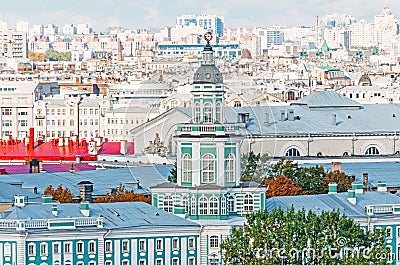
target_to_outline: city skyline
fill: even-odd
[[[87,23],[97,31],[103,30],[110,26],[120,26],[130,28],[158,28],[166,26],[174,26],[176,17],[183,14],[214,14],[224,17],[226,27],[236,27],[240,26],[247,27],[263,27],[275,24],[290,26],[311,26],[315,24],[315,17],[333,13],[340,13],[352,15],[357,19],[373,20],[373,16],[380,13],[386,2],[397,18],[396,10],[400,9],[400,2],[390,1],[368,1],[367,6],[363,0],[348,1],[342,0],[329,1],[325,0],[308,0],[304,1],[286,0],[278,3],[269,1],[255,0],[212,1],[206,0],[201,2],[193,0],[177,0],[169,1],[167,6],[162,0],[150,1],[142,1],[139,7],[137,2],[116,0],[80,1],[75,0],[55,2],[48,0],[37,2],[28,2],[20,0],[8,2],[7,7],[0,15],[0,20],[7,21],[10,27],[14,27],[17,21],[26,21],[31,24],[47,24],[52,23],[57,25]]]

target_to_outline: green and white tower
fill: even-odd
[[[215,65],[214,58],[214,52],[210,44],[212,35],[208,32],[204,37],[207,42],[202,53],[202,64],[194,74],[193,89],[192,119],[190,123],[180,124],[175,139],[177,146],[177,183],[168,182],[151,187],[153,205],[164,210],[194,221],[203,225],[203,232],[200,244],[202,249],[199,264],[220,264],[222,255],[219,250],[219,245],[225,237],[229,235],[233,226],[243,225],[245,214],[265,209],[265,194],[266,188],[254,182],[240,182],[240,148],[242,141],[239,124],[229,124],[224,122],[224,87],[222,74]]]

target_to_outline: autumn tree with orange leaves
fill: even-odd
[[[134,193],[133,191],[128,191],[121,183],[120,186],[112,190],[111,194],[107,194],[107,195],[102,197],[98,197],[93,200],[93,203],[98,203],[119,202],[131,202],[138,201],[145,202],[149,204],[150,204],[151,200],[151,196],[147,195],[139,194]]]
[[[53,185],[48,185],[50,186],[46,187],[43,193],[45,195],[51,195],[53,199],[54,200],[58,201],[61,203],[71,203],[74,196],[72,192],[71,192],[69,188],[63,188],[61,183],[55,190],[52,186]]]
[[[264,185],[268,186],[268,188],[266,194],[267,197],[282,196],[288,196],[301,195],[302,193],[302,188],[297,186],[296,185],[291,179],[285,176],[281,175],[280,175],[273,179],[264,179]]]

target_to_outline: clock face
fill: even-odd
[[[212,40],[212,36],[211,32],[208,32],[204,34],[204,38],[208,43]]]
[[[205,76],[208,80],[209,79],[211,78],[211,74],[210,73],[206,73]]]

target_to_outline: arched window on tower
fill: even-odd
[[[163,210],[170,213],[173,213],[173,200],[171,196],[168,195],[164,197],[164,202],[163,200],[164,205]]]
[[[213,121],[213,113],[212,104],[210,102],[206,102],[204,105],[204,110],[203,108],[204,114],[203,122],[204,121],[206,123],[212,123]]]
[[[182,182],[187,183],[191,183],[192,181],[192,162],[190,154],[186,153],[182,156]]]
[[[201,110],[200,103],[198,102],[195,103],[194,112],[195,112],[194,115],[194,122],[199,123],[201,119]]]
[[[203,155],[202,160],[202,183],[214,183],[215,181],[215,158],[213,154],[208,154],[210,153]]]
[[[221,103],[219,102],[217,103],[216,104],[216,122],[220,122],[220,124],[223,120],[222,113]]]
[[[235,182],[235,158],[234,154],[230,153],[226,156],[225,161],[225,176],[226,182]]]
[[[183,196],[181,200],[182,200],[182,205],[185,211],[185,213],[188,213],[189,211],[189,207],[188,200],[187,196]]]
[[[193,216],[196,215],[196,197],[193,196],[191,199],[191,212],[189,213]]]
[[[226,215],[226,198],[227,197],[223,196],[221,198],[221,215]]]

